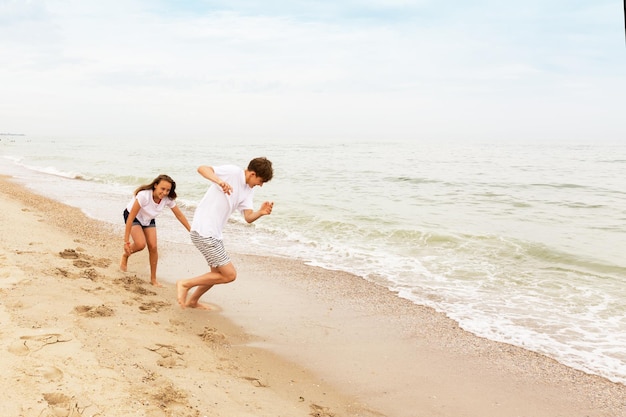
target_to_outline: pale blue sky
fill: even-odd
[[[358,0],[309,1],[95,0],[18,1],[0,0],[0,132],[91,138],[128,137],[167,139],[184,137],[238,140],[424,140],[428,139],[507,140],[571,140],[589,142],[626,139],[626,49],[622,2],[602,0],[530,0],[523,2],[496,1]]]

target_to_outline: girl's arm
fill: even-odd
[[[175,216],[180,222],[187,230],[188,231],[190,231],[190,225],[187,219],[178,206],[174,206],[171,210]]]

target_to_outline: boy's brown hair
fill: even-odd
[[[268,182],[272,179],[273,175],[273,170],[271,161],[264,157],[259,157],[251,160],[248,165],[247,170],[255,173],[258,177],[262,178],[264,182]]]

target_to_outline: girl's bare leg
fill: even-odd
[[[150,273],[150,278],[152,286],[162,287],[162,284],[159,283],[156,276],[158,260],[157,237],[156,227],[152,227],[143,229],[149,251]]]
[[[121,261],[120,264],[120,268],[123,272],[127,272],[127,264],[129,255],[125,252],[122,255]]]
[[[120,265],[120,269],[125,272],[127,271],[127,266],[128,260],[131,254],[142,250],[146,245],[146,239],[144,235],[142,227],[138,225],[132,225],[131,232],[132,242],[129,246],[124,248],[124,252],[121,259]]]

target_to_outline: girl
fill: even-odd
[[[126,272],[128,259],[131,254],[143,250],[147,243],[149,254],[151,284],[158,287],[163,286],[156,280],[156,272],[158,259],[156,226],[155,219],[163,210],[166,206],[170,208],[175,216],[189,232],[191,227],[185,216],[176,204],[175,200],[177,196],[175,189],[176,185],[172,178],[166,175],[159,175],[149,184],[140,186],[135,190],[133,199],[129,203],[123,213],[126,226],[124,237],[124,252],[122,256],[120,267],[122,271]],[[129,239],[132,235],[132,245]]]

